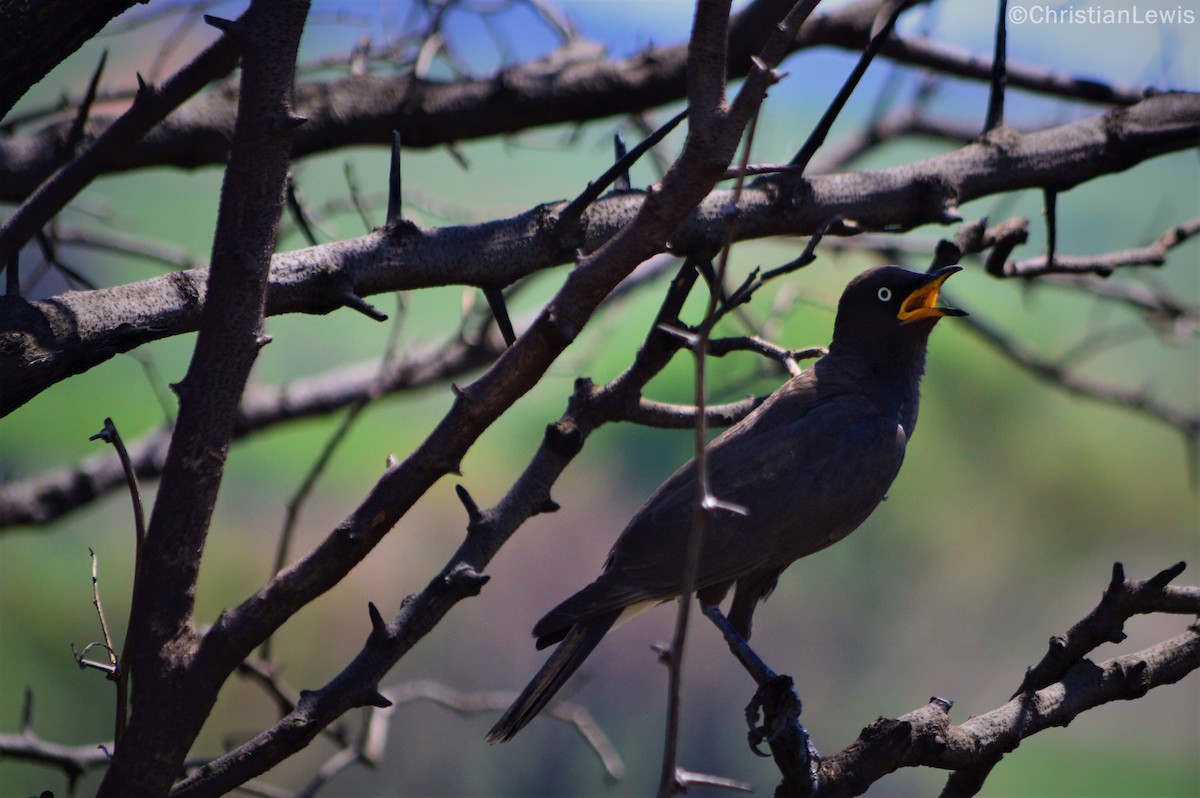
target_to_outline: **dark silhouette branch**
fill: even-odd
[[[151,795],[163,793],[172,783],[227,674],[217,679],[199,662],[193,618],[195,587],[203,550],[241,395],[252,365],[263,342],[262,324],[268,275],[284,202],[290,158],[291,133],[300,121],[291,111],[295,59],[308,9],[307,2],[267,3],[256,0],[238,22],[217,24],[244,47],[241,100],[230,162],[226,170],[200,329],[189,370],[175,390],[179,397],[179,412],[142,550],[147,566],[139,570],[129,624],[125,666],[134,677],[133,706],[125,736],[101,785],[98,795]]]
[[[474,440],[539,379],[618,283],[642,262],[658,252],[686,214],[709,193],[730,162],[743,133],[766,93],[767,77],[746,80],[737,98],[728,107],[723,104],[723,71],[705,74],[703,61],[692,58],[689,68],[698,70],[690,89],[689,133],[680,156],[660,184],[647,191],[635,217],[597,250],[582,256],[560,290],[528,328],[480,379],[458,390],[452,407],[435,429],[407,458],[389,468],[365,499],[323,542],[237,607],[223,614],[204,637],[197,658],[209,661],[219,679],[300,608],[339,582],[379,541],[440,476],[459,471],[458,463]],[[178,784],[174,792],[179,795],[217,795],[259,774],[308,744],[323,727],[352,707],[385,705],[377,687],[379,679],[462,598],[478,593],[486,579],[481,573],[496,549],[482,546],[471,533],[457,554],[422,594],[405,603],[391,625],[372,613],[373,630],[360,654],[325,687],[305,693],[295,711],[259,736]],[[725,29],[700,24],[700,13],[692,41],[714,40],[695,52],[724,51]]]
[[[69,791],[73,792],[79,777],[89,771],[108,766],[112,743],[66,746],[47,741],[35,733],[32,728],[33,700],[32,692],[28,687],[25,691],[19,734],[0,734],[0,757],[12,760],[33,763],[61,770],[66,777]]]
[[[1150,157],[1191,147],[1200,133],[1200,94],[1170,94],[1149,99],[1134,107],[1026,135],[1005,129],[984,140],[920,162],[884,170],[802,178],[786,173],[763,178],[745,189],[739,208],[738,241],[772,235],[809,235],[836,216],[855,221],[858,229],[901,231],[921,224],[957,221],[957,205],[980,197],[1027,188],[1064,190],[1102,175],[1120,171]],[[561,236],[553,234],[560,205],[543,205],[512,218],[471,226],[420,230],[410,225],[382,228],[366,236],[274,256],[266,313],[327,313],[345,304],[348,285],[357,296],[449,284],[501,286],[575,258],[577,240],[589,254],[630,225],[648,199],[645,192],[627,192],[598,199],[579,221],[583,229]],[[6,386],[0,412],[10,412],[51,384],[150,341],[197,329],[206,289],[203,271],[186,271],[116,287],[61,295],[44,301],[0,300],[0,317],[13,332],[0,345],[0,378]],[[716,251],[723,236],[722,212],[729,201],[729,191],[713,191],[679,222],[668,238],[678,253]]]
[[[1200,232],[1200,219],[1192,219],[1173,227],[1147,246],[1085,256],[1072,256],[1050,253],[1042,256],[1012,261],[1004,261],[1002,266],[993,272],[997,276],[1030,278],[1050,274],[1095,274],[1106,278],[1119,268],[1146,266],[1161,266],[1166,263],[1169,252]]]
[[[641,112],[684,99],[686,45],[650,48],[623,60],[605,60],[599,53],[582,60],[548,58],[506,68],[492,76],[439,83],[419,76],[420,72],[393,77],[369,73],[297,85],[297,111],[310,119],[308,128],[298,133],[293,154],[297,158],[348,146],[389,142],[393,130],[400,132],[407,147],[433,147],[469,139],[499,136],[539,126]],[[224,163],[236,113],[237,92],[226,89],[211,93],[170,117],[111,168],[124,169],[169,165],[195,166]],[[0,201],[24,197],[61,163],[54,144],[63,134],[52,124],[32,134],[0,140]],[[1053,96],[1096,103],[1130,105],[1151,94],[1148,88],[1111,85],[1009,62],[1007,69],[1009,86]],[[861,0],[815,16],[789,46],[789,53],[818,46],[833,46],[861,53],[883,0]],[[992,60],[923,39],[908,39],[891,35],[880,52],[896,62],[984,83],[992,78]],[[730,43],[730,78],[742,78],[751,70],[750,58],[769,34],[769,25],[791,5],[781,0],[758,0],[733,19]],[[85,138],[96,138],[111,121],[94,116],[86,127]]]
[[[0,120],[4,117],[21,97],[65,58],[94,37],[108,22],[136,4],[134,0],[103,0],[99,2],[81,4],[68,0],[47,0],[33,4],[14,0],[0,0],[0,30],[5,31],[5,47],[0,48],[0,74],[5,77],[0,83]]]
[[[1200,588],[1167,586],[1182,569],[1181,564],[1145,581],[1126,580],[1118,563],[1103,602],[1063,638],[1055,638],[1046,659],[1026,676],[1026,683],[1011,700],[989,712],[976,715],[956,726],[950,722],[951,701],[934,697],[928,705],[895,719],[881,718],[863,730],[858,739],[839,752],[821,759],[815,795],[824,798],[859,795],[882,777],[902,767],[929,767],[953,771],[942,794],[946,798],[975,795],[993,766],[1024,739],[1046,729],[1066,725],[1086,711],[1114,701],[1135,700],[1151,689],[1174,683],[1200,669],[1200,627],[1191,624],[1183,633],[1144,650],[1095,664],[1085,656],[1106,641],[1120,637],[1120,627],[1135,613],[1165,612],[1192,615],[1200,611]],[[784,777],[777,795],[804,795],[810,774],[792,766],[803,758],[775,755]]]
[[[96,136],[77,154],[71,148],[71,157],[24,198],[21,206],[0,225],[0,268],[90,183],[124,153],[132,148],[156,125],[175,109],[212,81],[229,73],[235,66],[240,54],[239,42],[231,36],[223,36],[157,89],[141,83],[131,107]]]

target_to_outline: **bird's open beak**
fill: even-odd
[[[907,323],[929,318],[940,318],[944,316],[966,316],[966,312],[957,308],[935,307],[941,286],[949,276],[962,269],[958,266],[949,266],[927,275],[927,281],[907,296],[902,303],[897,316],[902,322]]]

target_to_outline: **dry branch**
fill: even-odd
[[[881,718],[863,730],[858,739],[842,751],[824,758],[816,775],[818,785],[814,794],[807,791],[809,773],[790,771],[789,760],[776,757],[784,776],[776,796],[812,795],[827,798],[859,795],[880,778],[902,767],[930,767],[954,771],[942,793],[943,797],[975,795],[993,766],[1024,739],[1046,729],[1066,725],[1082,713],[1109,702],[1138,699],[1151,689],[1175,683],[1200,668],[1200,626],[1191,625],[1183,633],[1144,650],[1095,664],[1086,655],[1118,634],[1125,621],[1137,613],[1166,612],[1193,615],[1200,611],[1200,589],[1167,585],[1182,569],[1182,563],[1148,580],[1127,580],[1118,563],[1103,601],[1064,638],[1068,643],[1053,645],[1046,661],[1055,665],[1031,669],[1025,684],[1012,699],[992,711],[971,717],[959,725],[951,724],[949,715],[953,702],[934,697],[928,705],[895,719]]]
[[[1028,188],[1064,190],[1100,176],[1118,172],[1154,156],[1193,147],[1200,136],[1200,94],[1174,93],[1151,98],[1137,105],[1031,134],[1001,128],[978,142],[926,160],[884,170],[802,178],[787,174],[761,178],[742,192],[737,240],[776,235],[810,235],[835,216],[854,221],[864,230],[906,230],[922,224],[957,221],[957,206],[973,199]],[[562,203],[542,205],[511,218],[477,225],[423,230],[411,224],[382,228],[363,237],[280,254],[273,257],[266,314],[327,313],[345,304],[346,289],[358,296],[450,284],[503,287],[538,271],[573,260],[578,247],[592,253],[628,227],[649,203],[649,192],[628,192],[597,199],[568,233],[555,227]],[[32,303],[11,296],[0,300],[0,320],[9,331],[0,343],[0,381],[6,385],[0,408],[6,414],[54,383],[147,342],[195,330],[204,304],[205,272],[192,269],[117,287],[65,294]],[[729,191],[712,191],[668,234],[674,251],[715,252],[722,240]]]
[[[685,99],[686,45],[649,48],[626,59],[610,60],[597,53],[587,59],[549,57],[502,69],[495,75],[440,83],[414,75],[351,74],[333,81],[297,85],[297,111],[311,120],[307,129],[298,132],[293,154],[296,158],[349,146],[389,142],[392,130],[400,131],[406,147],[431,147],[474,138],[498,136],[538,126],[638,113]],[[238,99],[235,87],[228,86],[208,94],[175,113],[110,168],[123,170],[153,166],[221,164],[227,159]],[[64,138],[58,122],[30,134],[0,139],[0,201],[23,198],[62,162],[56,143]],[[859,53],[865,46],[882,0],[861,0],[814,17],[790,46],[789,52],[831,45]],[[1126,106],[1147,97],[1149,89],[1105,84],[1058,74],[1032,66],[1008,63],[1009,86],[1060,97]],[[929,41],[891,36],[881,53],[896,62],[983,82],[991,79],[991,60]],[[791,4],[785,0],[758,0],[736,17],[731,27],[730,78],[743,78],[751,68],[749,56],[757,52],[765,38],[762,18],[779,19]],[[94,116],[85,128],[85,140],[98,137],[112,120]]]

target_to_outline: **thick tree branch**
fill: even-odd
[[[493,76],[438,83],[409,74],[394,77],[360,73],[329,82],[299,84],[296,107],[311,123],[295,137],[295,158],[343,147],[388,142],[393,129],[400,132],[406,147],[432,147],[470,139],[509,134],[532,127],[638,113],[685,98],[686,45],[651,48],[623,60],[590,59],[562,62],[554,57],[506,68]],[[232,86],[208,94],[175,113],[111,168],[119,170],[161,165],[194,167],[225,162],[238,97]],[[32,134],[0,140],[0,201],[23,198],[61,162],[55,145],[65,134],[57,123]],[[789,46],[789,52],[820,46],[833,46],[860,53],[870,38],[871,25],[883,0],[862,0],[813,17]],[[1146,88],[1108,85],[1009,62],[1009,86],[1075,100],[1124,105],[1134,104],[1150,94]],[[880,52],[897,62],[981,82],[991,80],[991,60],[925,40],[892,36]],[[760,21],[780,19],[789,4],[781,0],[759,0],[733,19],[730,43],[730,78],[743,78],[751,68],[749,56],[757,52],[770,30]],[[85,129],[85,139],[98,136],[112,119],[94,118]]]
[[[308,9],[308,2],[255,2],[238,23],[216,23],[245,44],[238,122],[223,188],[207,288],[208,294],[189,371],[175,389],[180,399],[178,416],[145,540],[130,615],[125,666],[134,677],[133,704],[127,732],[101,785],[99,796],[160,796],[170,786],[228,674],[215,674],[197,665],[193,615],[196,580],[240,400],[251,367],[263,342],[262,327],[267,283],[288,176],[291,135],[298,121],[291,110],[296,56]]]
[[[957,205],[972,199],[1027,188],[1067,189],[1102,175],[1119,172],[1156,155],[1193,147],[1200,136],[1200,94],[1177,93],[1158,96],[1131,107],[1029,134],[1002,128],[982,140],[926,160],[884,170],[798,178],[788,173],[761,178],[742,192],[737,240],[774,235],[809,235],[836,217],[855,221],[860,229],[906,230],[919,225],[957,220]],[[347,285],[356,296],[448,284],[506,286],[537,271],[572,260],[578,245],[590,253],[627,227],[643,207],[644,193],[629,192],[606,196],[592,204],[572,231],[556,233],[554,221],[563,204],[543,205],[512,218],[471,226],[422,230],[410,225],[383,228],[363,237],[274,256],[266,310],[269,315],[292,312],[326,313],[342,305]],[[8,413],[53,383],[149,341],[195,330],[204,302],[204,273],[196,269],[91,292],[72,292],[32,303],[12,298],[0,299],[0,320],[7,331],[0,341],[0,412]],[[712,191],[670,234],[671,247],[680,252],[716,251],[722,240],[729,191]]]
[[[103,0],[99,2],[78,3],[73,0],[41,0],[31,3],[24,0],[0,0],[0,82],[0,120],[4,117],[21,97],[65,58],[91,39],[111,20],[136,4],[138,0]]]

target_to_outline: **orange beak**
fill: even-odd
[[[966,312],[957,308],[935,307],[942,284],[953,274],[961,270],[960,266],[949,266],[928,275],[928,280],[905,298],[897,315],[902,322],[909,323],[924,319],[948,316],[966,316]]]

